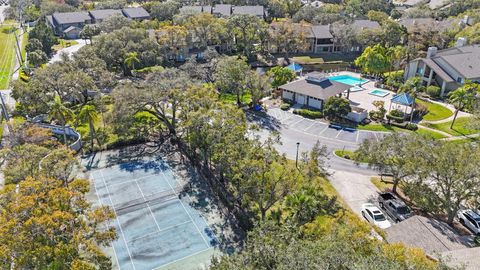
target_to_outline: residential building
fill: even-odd
[[[313,72],[308,74],[304,77],[295,81],[286,84],[279,87],[283,99],[289,100],[297,104],[310,107],[315,109],[322,110],[325,102],[330,97],[335,96],[339,96],[352,86],[338,82],[329,80],[324,73],[317,72]]]
[[[334,38],[330,30],[330,25],[315,25],[311,27],[311,32],[312,30],[314,40],[313,53],[331,52],[335,52],[335,48],[333,38]]]
[[[438,9],[442,9],[450,5],[450,1],[448,0],[431,0],[428,2],[428,6],[433,10]]]
[[[432,31],[443,32],[454,29],[459,28],[458,30],[462,28],[471,23],[471,19],[466,15],[464,19],[454,18],[450,18],[443,20],[437,20],[433,18],[412,18],[402,19],[397,22],[402,25],[406,28],[409,33],[413,33],[423,29],[427,31]]]
[[[74,28],[83,29],[84,25],[92,23],[92,19],[87,12],[66,12],[64,13],[55,13],[50,16],[46,16],[47,23],[51,26],[54,31],[55,35],[65,35],[64,31],[68,29],[70,33]]]
[[[393,4],[398,7],[405,7],[409,8],[414,6],[425,2],[425,0],[392,0]]]
[[[471,237],[459,235],[456,231],[446,224],[440,221],[434,219],[416,215],[392,226],[386,230],[386,240],[390,243],[402,243],[408,246],[420,248],[424,250],[428,255],[437,259],[440,254],[456,250],[463,250],[470,247]]]
[[[212,7],[210,6],[184,6],[180,8],[180,12],[183,13],[207,13],[211,14],[212,12]]]
[[[234,6],[227,4],[217,4],[219,5],[215,5],[212,10],[212,14],[213,14],[219,17],[227,17],[231,16],[232,12],[232,7]]]
[[[142,20],[151,18],[146,10],[140,7],[136,7],[134,8],[125,8],[120,10],[114,9],[95,10],[87,12],[67,12],[59,13],[57,12],[50,16],[46,16],[46,24],[53,29],[55,34],[56,35],[71,39],[78,39],[84,26],[88,24],[99,23],[112,16],[119,15],[135,20]]]
[[[441,254],[443,258],[447,258],[446,264],[449,266],[466,270],[476,270],[480,269],[480,247],[476,247],[474,248],[466,248],[448,251],[444,252]]]
[[[121,10],[115,9],[104,9],[102,10],[95,10],[89,11],[89,14],[92,19],[92,23],[100,23],[104,20],[113,16],[123,16],[123,14]]]
[[[81,28],[74,26],[70,26],[62,32],[63,36],[67,39],[78,39],[82,30]]]
[[[131,7],[127,8],[123,8],[122,11],[125,17],[135,20],[143,20],[150,19],[150,16],[148,12],[142,7]]]
[[[256,16],[260,18],[265,19],[266,17],[266,12],[264,7],[259,5],[255,5],[257,6],[234,6],[232,9],[232,15],[249,15]]]
[[[408,64],[405,70],[405,79],[418,76],[422,79],[425,86],[434,85],[441,87],[441,95],[443,96],[448,92],[456,89],[462,85],[468,80],[480,83],[480,45],[463,46],[467,43],[465,38],[460,38],[457,42],[456,47],[451,48],[439,51],[436,47],[429,47],[426,58],[419,58],[412,61]]]

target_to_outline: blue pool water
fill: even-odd
[[[375,89],[370,92],[369,93],[369,94],[381,97],[385,97],[385,96],[389,95],[389,93],[385,91],[379,89]]]
[[[329,77],[329,80],[335,81],[349,85],[354,86],[360,85],[365,83],[369,81],[368,80],[364,80],[347,75],[339,75],[341,76],[337,76]]]

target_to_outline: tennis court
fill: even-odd
[[[191,199],[187,194],[180,194],[184,187],[174,176],[172,171],[165,162],[160,159],[149,159],[123,163],[91,171],[90,176],[100,203],[113,207],[117,217],[114,222],[117,229],[118,238],[113,244],[116,258],[111,258],[118,264],[120,269],[136,270],[151,269],[181,269],[196,268],[207,264],[217,242],[213,233],[200,213],[190,205]]]

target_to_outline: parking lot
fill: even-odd
[[[273,117],[279,121],[283,127],[307,134],[322,138],[332,139],[353,144],[361,143],[364,139],[371,139],[378,140],[389,133],[350,129],[338,129],[330,127],[328,124],[317,120],[312,120],[299,116],[287,111],[284,111],[278,108],[272,108],[268,110],[267,114]]]

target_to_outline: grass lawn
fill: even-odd
[[[464,139],[452,140],[447,142],[450,143],[458,145],[468,143],[476,143],[476,144],[480,143],[480,139],[478,138],[462,138]]]
[[[323,58],[319,57],[315,57],[313,58],[309,56],[295,56],[297,57],[293,57],[293,59],[296,63],[301,64],[322,64],[325,62]]]
[[[436,121],[440,120],[445,119],[453,115],[453,112],[447,108],[441,105],[435,103],[423,101],[419,99],[416,99],[416,103],[419,104],[426,106],[428,108],[428,112],[427,114],[423,116],[423,120],[430,121]]]
[[[382,177],[384,181],[381,180],[380,176],[374,176],[376,177],[371,177],[370,181],[381,191],[390,190],[393,188],[393,184],[392,181],[393,181],[392,177],[386,176]],[[397,192],[398,192],[403,194],[402,187],[403,189],[404,185],[402,182],[400,182],[397,188]]]
[[[79,44],[78,43],[77,41],[73,40],[69,40],[59,39],[59,44],[52,46],[52,49],[55,51],[75,45]]]
[[[0,89],[7,89],[8,87],[15,62],[15,34],[12,30],[12,26],[0,26]]]
[[[351,151],[345,150],[336,150],[334,151],[335,155],[336,155],[343,158],[355,161],[357,161],[357,155],[356,153]],[[360,162],[366,163],[366,160],[358,160]]]
[[[393,186],[393,185],[391,182],[390,184],[391,178],[387,177],[383,177],[383,179],[387,182],[383,182],[380,177],[375,176],[377,177],[373,177],[369,180],[377,187],[378,190],[382,191],[387,190],[391,190]]]
[[[28,33],[26,33],[22,35],[22,47],[21,54],[22,52],[22,57],[25,61],[26,53],[26,46],[28,42]]]
[[[443,123],[433,124],[426,123],[425,126],[442,131],[455,136],[471,135],[472,134],[478,133],[478,131],[469,129],[467,127],[469,123],[469,117],[458,117],[455,122],[453,129],[450,129],[450,124],[451,126],[452,121],[447,122]]]
[[[441,139],[446,138],[446,136],[440,133],[431,131],[426,129],[419,128],[419,129],[414,132],[416,133],[424,136],[428,136],[434,139]]]
[[[227,93],[221,93],[219,99],[220,97],[220,100],[225,102],[227,103],[231,103],[236,104],[237,102],[237,97],[235,94]],[[248,92],[241,97],[241,102],[244,104],[248,104],[252,102],[252,99],[250,94]]]
[[[362,130],[377,131],[386,132],[405,132],[409,133],[413,132],[421,135],[428,136],[429,136],[435,139],[439,139],[446,138],[443,134],[420,128],[415,131],[411,131],[406,129],[404,129],[386,124],[369,124],[367,125],[359,125],[358,124],[357,129]]]
[[[362,130],[374,131],[391,132],[396,131],[395,128],[387,124],[383,124],[371,123],[372,124],[363,125],[359,125],[358,124],[357,129]]]

